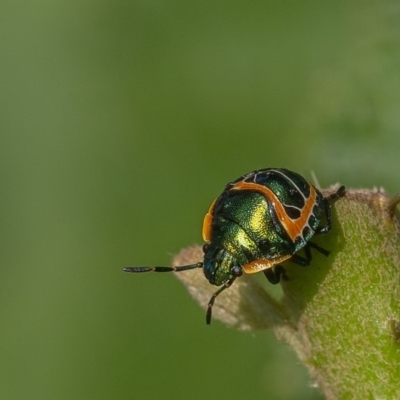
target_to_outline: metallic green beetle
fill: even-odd
[[[268,168],[251,172],[226,185],[222,193],[211,205],[204,218],[202,234],[205,242],[203,261],[190,265],[174,267],[127,267],[123,271],[136,273],[153,271],[158,272],[183,271],[202,267],[206,277],[211,284],[221,286],[210,298],[206,315],[206,323],[211,324],[212,307],[217,296],[245,272],[249,274],[262,271],[270,282],[274,284],[279,283],[281,278],[287,279],[284,268],[279,264],[288,259],[305,267],[311,263],[311,247],[326,255],[330,253],[309,240],[313,235],[327,233],[332,227],[332,215],[331,202],[345,194],[345,187],[341,186],[336,192],[326,197],[303,177],[296,173],[283,168]],[[305,252],[305,257],[295,254],[303,247]],[[319,225],[325,214],[326,225]]]

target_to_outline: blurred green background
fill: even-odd
[[[205,325],[204,314],[173,275],[131,275],[120,272],[123,265],[170,265],[171,255],[188,245],[201,242],[201,222],[207,208],[228,181],[259,167],[285,166],[309,177],[314,170],[322,187],[339,181],[349,187],[383,186],[391,193],[399,192],[400,108],[400,8],[398,2],[308,1],[301,2],[196,0],[188,1],[5,1],[0,4],[0,139],[1,224],[0,315],[0,398],[9,400],[32,399],[231,399],[320,399],[306,372],[289,349],[268,332],[253,334],[236,332],[215,321],[210,328]]]

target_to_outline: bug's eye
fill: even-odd
[[[231,269],[231,274],[236,277],[240,277],[243,273],[243,271],[241,267],[239,266],[233,266]]]
[[[209,244],[207,243],[203,245],[202,249],[204,254],[205,254],[207,253],[209,248]]]

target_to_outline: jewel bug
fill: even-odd
[[[206,314],[206,324],[211,324],[212,308],[216,297],[223,291],[231,286],[233,282],[245,272],[249,274],[262,271],[270,283],[277,284],[281,279],[288,279],[281,263],[289,259],[300,266],[308,266],[312,260],[311,252],[312,248],[327,256],[330,252],[309,240],[316,234],[325,234],[332,229],[332,201],[345,195],[345,187],[341,186],[333,193],[324,197],[319,190],[299,174],[283,168],[265,168],[248,173],[228,184],[218,198],[213,201],[204,218],[202,232],[205,243],[203,247],[204,256],[202,261],[194,264],[174,267],[125,267],[123,271],[134,273],[151,272],[180,272],[202,267],[207,280],[212,284],[220,287],[212,296],[209,301]],[[296,253],[304,247],[305,258]],[[325,214],[326,225],[320,224]]]

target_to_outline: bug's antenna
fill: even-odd
[[[153,267],[126,267],[122,269],[125,272],[133,273],[154,272],[179,272],[193,269],[198,268],[203,268],[203,263],[201,262],[197,262],[199,263],[184,266],[172,267],[157,266]]]
[[[216,298],[221,292],[230,287],[237,277],[238,276],[234,276],[224,283],[224,285],[219,288],[212,296],[209,301],[207,310],[206,315],[206,324],[209,325],[211,324],[212,310],[213,305]]]

